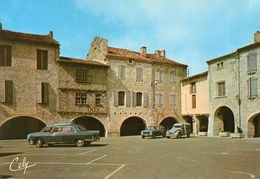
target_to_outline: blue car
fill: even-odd
[[[56,123],[50,126],[47,126],[43,128],[40,132],[31,133],[27,135],[27,139],[30,145],[36,145],[36,147],[41,147],[45,144],[49,144],[47,145],[51,146],[54,144],[74,144],[79,147],[86,145],[84,144],[89,145],[92,143],[90,142],[99,141],[100,139],[98,130],[94,131],[89,131],[82,125],[76,124],[72,122],[66,122],[64,123]]]

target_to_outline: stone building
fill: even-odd
[[[248,137],[260,136],[260,111],[258,107],[260,103],[259,93],[260,85],[259,81],[260,75],[258,68],[260,65],[260,32],[257,31],[254,35],[254,43],[248,45],[237,49],[236,51],[208,61],[207,60],[208,68],[209,87],[210,91],[209,95],[210,99],[209,125],[208,134],[210,136],[216,136],[221,135],[239,137],[243,136]],[[243,133],[242,135],[238,134],[238,127],[242,129]]]
[[[166,54],[165,50],[158,50],[153,54],[147,53],[147,48],[143,46],[140,48],[140,52],[136,52],[124,49],[109,47],[107,40],[96,36],[90,48],[87,58],[88,59],[107,64],[111,67],[108,70],[108,92],[109,120],[108,128],[110,129],[109,135],[131,135],[140,134],[140,131],[149,125],[156,124],[161,124],[170,129],[174,123],[184,121],[181,115],[180,80],[186,76],[187,65],[176,62],[166,58]]]
[[[97,37],[93,41],[86,60],[70,58],[71,57],[60,57],[59,51],[60,45],[53,37],[52,31],[46,35],[30,34],[3,30],[0,23],[0,89],[0,139],[6,139],[25,138],[28,133],[40,130],[43,126],[57,122],[72,121],[85,125],[87,129],[96,129],[100,130],[102,136],[116,136],[140,134],[140,130],[151,124],[161,124],[169,127],[176,122],[184,121],[181,116],[180,80],[186,76],[187,65],[181,64],[166,58],[164,50],[155,52],[154,54],[148,54],[145,47],[141,47],[140,52],[135,52],[128,50],[112,47],[108,47],[108,40]]]
[[[208,127],[209,105],[209,85],[208,72],[203,72],[189,77],[187,77],[181,80],[181,100],[182,112],[183,118],[187,121],[191,121],[193,133],[195,135],[207,135]]]

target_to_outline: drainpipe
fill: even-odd
[[[237,51],[236,54],[236,59],[238,62],[238,84],[237,82],[238,86],[238,95],[237,99],[238,103],[238,127],[242,128],[241,127],[241,97],[240,99],[241,95],[240,82],[240,57]]]

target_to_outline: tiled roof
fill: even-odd
[[[132,59],[136,61],[147,63],[158,63],[177,66],[187,66],[187,65],[179,63],[164,57],[156,55],[157,54],[146,54],[146,56],[142,55],[138,52],[136,52],[124,49],[116,48],[112,47],[108,47],[108,51],[107,58],[115,58],[129,60],[127,59]]]
[[[82,64],[88,65],[101,66],[107,67],[110,66],[103,63],[91,60],[86,60],[73,58],[65,57],[61,57],[56,61],[61,62],[73,63]]]
[[[22,40],[34,42],[46,43],[50,44],[59,45],[58,41],[54,40],[50,34],[46,35],[42,35],[34,34],[25,33],[15,32],[7,30],[1,30],[0,28],[0,38],[12,39],[17,40]]]

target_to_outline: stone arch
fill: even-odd
[[[42,128],[46,126],[46,124],[41,120],[34,117],[28,116],[18,116],[10,118],[3,123],[2,124],[0,128],[0,139],[26,139],[27,135],[30,133],[35,132],[39,132]]]
[[[171,129],[173,125],[174,124],[180,122],[179,120],[173,117],[167,117],[163,119],[162,120],[159,124],[164,126],[166,130]]]
[[[254,115],[248,120],[247,129],[247,137],[251,138],[252,137],[260,137],[260,113],[258,113]]]
[[[233,133],[235,132],[235,125],[234,114],[232,110],[228,107],[226,106],[222,106],[216,109],[214,116],[214,128],[213,135],[218,135],[219,132],[222,131]]]
[[[81,116],[73,119],[74,123],[79,124],[81,124],[86,127],[87,130],[99,130],[100,132],[100,137],[105,137],[106,135],[106,130],[105,126],[102,121],[101,121],[98,119],[91,116]]]
[[[128,118],[123,121],[120,127],[120,136],[138,135],[140,135],[141,131],[142,129],[143,131],[146,127],[146,123],[145,120],[141,118],[136,116],[133,116]]]

